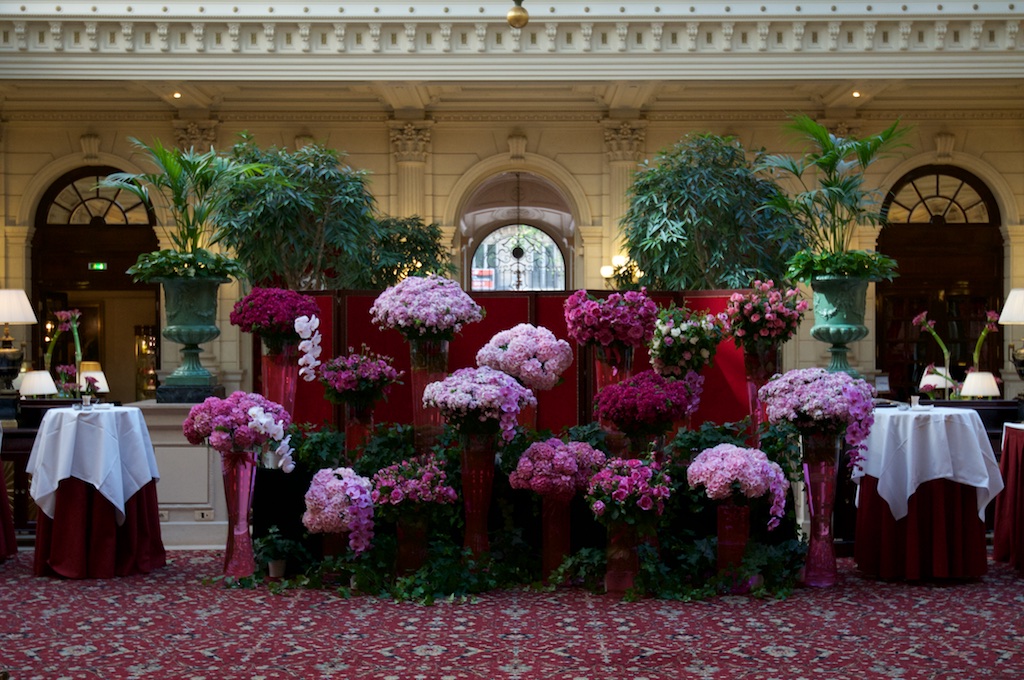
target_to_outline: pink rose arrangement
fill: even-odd
[[[373,475],[371,498],[379,512],[383,513],[387,508],[397,512],[403,510],[416,513],[422,512],[422,504],[454,504],[458,498],[456,491],[448,482],[446,474],[432,454],[402,461],[382,469]]]
[[[630,436],[641,436],[658,434],[668,429],[674,421],[681,420],[695,412],[699,405],[704,377],[690,370],[682,379],[666,378],[651,370],[638,373],[625,381],[605,386],[595,397],[595,412],[599,419],[613,423],[620,430]]]
[[[68,310],[60,310],[53,312],[57,322],[53,329],[51,338],[44,355],[44,367],[48,372],[51,366],[53,353],[59,337],[65,332],[71,332],[73,340],[76,364],[80,364],[82,359],[79,331],[81,312],[78,308]],[[60,379],[57,386],[61,393],[66,392],[61,388]],[[76,374],[71,375],[73,379]]]
[[[495,334],[487,344],[478,351],[476,359],[479,366],[486,366],[505,372],[518,380],[524,385],[534,391],[551,389],[557,384],[562,373],[573,363],[573,352],[568,342],[558,339],[549,329],[524,323]]]
[[[673,306],[659,311],[649,349],[649,354],[653,369],[662,376],[682,376],[691,371],[699,372],[703,367],[712,363],[719,344],[729,333],[728,317],[723,313],[716,316],[706,312],[696,312]]]
[[[791,338],[798,330],[804,313],[808,308],[808,302],[800,296],[799,290],[795,288],[784,290],[777,289],[772,280],[764,281],[757,280],[753,282],[752,290],[748,292],[737,292],[731,296],[726,309],[726,315],[736,345],[748,351],[756,351],[760,345],[782,343]]]
[[[370,352],[367,346],[363,345],[361,353],[355,353],[353,348],[349,348],[350,354],[333,358],[319,366],[318,373],[320,382],[324,385],[326,398],[333,403],[347,403],[357,406],[369,406],[387,395],[394,384],[401,384],[402,373],[393,367],[391,358]]]
[[[426,339],[451,340],[466,324],[482,320],[484,310],[453,280],[433,274],[424,277],[410,276],[380,293],[370,308],[371,319],[383,329],[390,328],[396,329],[409,339],[422,338]]]
[[[564,442],[556,437],[545,441],[532,443],[519,459],[516,469],[510,474],[509,479],[512,488],[531,490],[541,495],[570,496],[585,489],[596,468],[604,464],[607,459],[603,453],[584,442]]]
[[[269,453],[276,457],[276,465],[286,472],[294,470],[290,437],[284,433],[291,423],[291,416],[282,406],[265,398],[260,394],[237,391],[225,398],[211,397],[191,408],[183,424],[183,434],[191,444],[196,445],[206,442],[221,454],[235,454],[251,452],[256,454]]]
[[[259,335],[266,347],[268,354],[280,354],[286,346],[297,344],[300,340],[294,329],[294,320],[301,316],[313,316],[319,313],[319,307],[312,297],[288,289],[254,287],[251,291],[235,304],[229,318],[231,324],[239,327],[242,331]]]
[[[628,291],[624,293],[613,293],[602,299],[594,298],[585,290],[577,290],[564,302],[564,312],[570,338],[579,344],[596,344],[603,347],[616,343],[631,346],[639,346],[648,343],[653,335],[658,306],[646,295],[646,287],[639,291]]]
[[[815,433],[843,436],[850,449],[851,462],[857,462],[874,421],[873,412],[874,388],[862,378],[855,378],[844,372],[830,372],[820,368],[792,370],[776,376],[759,389],[759,398],[765,406],[768,421],[773,424],[789,422],[803,434]]]
[[[767,527],[772,530],[778,526],[785,510],[786,494],[789,484],[780,466],[769,459],[763,451],[753,448],[742,448],[732,444],[720,444],[714,447],[706,449],[696,456],[687,469],[687,481],[691,488],[703,487],[708,498],[715,500],[724,500],[739,496],[747,498],[756,498],[770,493],[772,498],[771,517]]]
[[[374,533],[374,508],[372,500],[372,487],[370,479],[358,475],[350,468],[322,469],[315,473],[305,497],[306,510],[302,518],[303,525],[312,533],[337,533],[348,532],[348,546],[357,554],[364,552],[370,547]]]
[[[536,399],[531,390],[522,385],[510,375],[484,365],[483,367],[459,369],[443,380],[430,383],[424,388],[423,401],[425,406],[438,408],[448,423],[464,432],[500,430],[505,441],[510,441],[514,438],[518,415],[522,408],[536,405]]]
[[[671,494],[671,480],[656,461],[614,458],[606,461],[591,478],[588,484],[586,499],[596,518],[606,524],[621,522],[636,525],[649,525],[664,512],[665,502]]]

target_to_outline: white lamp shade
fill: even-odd
[[[927,372],[922,377],[919,386],[920,391],[928,392],[936,390],[947,389],[951,389],[955,387],[954,383],[946,377],[937,373]]]
[[[79,385],[80,389],[84,390],[86,386],[86,379],[91,377],[97,381],[96,390],[97,393],[109,393],[109,387],[103,372],[99,370],[83,370],[81,373],[81,381]]]
[[[27,325],[37,323],[36,316],[24,290],[18,289],[0,289],[0,323],[7,323],[13,325]]]
[[[44,370],[35,370],[26,372],[22,376],[19,391],[22,396],[42,396],[55,395],[58,391],[55,383],[50,373]]]
[[[81,361],[79,368],[83,373],[91,371],[98,372],[103,371],[100,362],[96,361]]]
[[[990,372],[978,371],[967,374],[960,393],[964,397],[999,397],[1000,393],[998,385],[994,374]]]
[[[1009,325],[1024,324],[1024,289],[1012,289],[1007,298],[1000,315],[998,322],[1000,324]]]

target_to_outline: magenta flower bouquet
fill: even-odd
[[[682,376],[691,371],[699,372],[703,367],[712,363],[719,344],[728,335],[729,329],[727,317],[724,313],[716,316],[705,312],[696,312],[674,306],[659,311],[650,345],[649,354],[653,369],[662,376]]]
[[[539,494],[567,497],[587,488],[588,483],[596,468],[604,464],[607,459],[602,452],[583,442],[564,442],[556,438],[552,438],[545,441],[532,443],[519,459],[516,469],[510,474],[509,479],[512,488],[531,490]]]
[[[608,460],[591,478],[588,484],[586,499],[596,518],[607,525],[619,522],[649,527],[664,512],[665,502],[671,494],[671,480],[657,462],[647,460],[614,458]]]
[[[683,379],[666,378],[649,369],[626,380],[606,386],[595,397],[595,413],[599,419],[613,423],[618,429],[632,437],[658,434],[668,429],[674,421],[681,420],[695,412],[699,405],[704,378],[691,370]]]
[[[785,290],[777,289],[771,280],[763,281],[754,281],[751,291],[732,295],[727,306],[726,315],[736,345],[749,352],[755,352],[764,345],[783,343],[792,337],[798,330],[804,313],[808,308],[808,302],[801,298],[799,290],[794,288]]]
[[[400,384],[402,373],[393,367],[391,358],[369,352],[368,348],[364,345],[361,353],[355,353],[353,348],[349,348],[350,354],[334,358],[318,366],[319,381],[324,385],[326,398],[334,404],[348,403],[358,407],[369,406],[387,395],[393,385]]]
[[[645,288],[638,291],[628,291],[624,293],[612,293],[602,300],[589,295],[586,290],[577,290],[564,302],[564,312],[570,338],[580,344],[596,344],[603,347],[616,343],[631,346],[639,346],[649,342],[653,334],[658,306],[648,297]]]
[[[549,329],[524,323],[494,335],[488,343],[477,352],[477,365],[490,367],[507,373],[529,388],[534,391],[551,389],[557,384],[562,373],[573,363],[573,353],[568,341],[557,339]]]
[[[687,469],[687,481],[691,488],[703,487],[708,498],[715,500],[724,500],[739,496],[747,498],[756,498],[770,493],[772,498],[771,515],[767,528],[773,529],[778,526],[785,510],[786,494],[789,484],[780,466],[769,459],[762,450],[751,448],[742,448],[732,444],[722,444],[706,449],[696,456]]]
[[[290,435],[284,435],[291,422],[291,416],[283,407],[259,394],[237,391],[225,398],[211,397],[192,407],[182,426],[184,436],[191,444],[196,445],[206,442],[221,454],[235,454],[249,452],[272,454],[276,459],[276,466],[290,473],[294,468],[290,445]]]
[[[484,366],[485,367],[459,369],[442,381],[429,383],[424,390],[423,401],[425,406],[438,408],[447,422],[465,433],[496,431],[500,428],[504,441],[510,441],[514,438],[518,414],[524,406],[536,406],[536,399],[531,391],[506,373]]]
[[[433,274],[424,277],[410,276],[381,292],[370,308],[371,318],[381,329],[390,328],[396,329],[409,339],[425,338],[423,339],[451,340],[465,324],[480,321],[484,315],[482,308],[453,280]]]
[[[370,547],[374,532],[374,506],[371,498],[372,490],[370,479],[357,475],[351,468],[320,469],[314,476],[305,495],[306,510],[302,518],[303,525],[312,533],[337,533],[348,532],[348,545],[356,553],[362,553]]]
[[[312,297],[288,289],[255,287],[249,293],[236,303],[230,315],[230,323],[238,327],[244,332],[257,334],[263,342],[269,354],[280,354],[286,346],[299,344],[299,337],[294,327],[295,319],[303,316],[310,317],[319,314],[319,307]]]
[[[379,470],[373,477],[371,499],[382,516],[389,509],[396,514],[403,510],[416,513],[422,512],[422,504],[454,504],[458,498],[456,491],[448,482],[446,473],[438,464],[433,454],[403,461]]]

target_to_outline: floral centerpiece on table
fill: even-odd
[[[651,370],[641,372],[626,380],[606,386],[594,398],[595,413],[599,419],[610,422],[631,437],[642,437],[660,434],[669,428],[673,422],[683,419],[695,412],[699,406],[704,378],[691,370],[682,379],[666,378]]]
[[[617,343],[628,346],[639,346],[649,342],[653,334],[658,306],[646,295],[646,288],[637,291],[627,291],[623,293],[613,293],[602,299],[591,296],[586,290],[577,290],[564,302],[564,312],[570,338],[582,345],[593,344],[604,347]]]
[[[350,346],[348,355],[336,357],[320,365],[317,372],[320,382],[324,385],[326,398],[331,402],[337,404],[347,403],[356,407],[366,407],[386,396],[394,384],[401,384],[402,373],[393,367],[391,358],[370,352],[367,346],[363,344],[361,353],[356,353]]]
[[[559,382],[561,374],[573,363],[573,352],[568,342],[557,338],[549,329],[524,323],[495,334],[478,352],[476,358],[478,365],[490,367],[505,372],[518,380],[525,386],[534,391],[551,389]]]
[[[438,505],[453,504],[458,500],[458,494],[448,482],[446,474],[432,454],[405,460],[382,469],[373,475],[371,498],[380,515],[397,514],[403,512],[422,513],[426,504]]]
[[[280,354],[288,347],[297,345],[300,339],[294,327],[295,320],[300,317],[312,317],[319,313],[319,307],[312,297],[288,289],[256,287],[235,304],[230,316],[230,322],[245,332],[257,334],[264,343],[268,354]]]
[[[427,384],[422,398],[425,406],[438,408],[447,422],[465,433],[500,429],[504,441],[510,441],[514,438],[518,414],[524,406],[536,406],[536,399],[531,390],[522,385],[510,375],[483,365],[483,367],[459,369],[443,380]]]
[[[726,314],[715,315],[705,312],[697,312],[673,306],[659,311],[650,344],[649,353],[653,369],[662,376],[682,376],[691,371],[699,372],[703,367],[711,363],[721,341],[727,336],[729,328]]]
[[[584,442],[564,442],[556,437],[548,440],[531,444],[519,459],[516,469],[509,475],[509,481],[512,488],[531,490],[541,495],[569,497],[586,488],[591,477],[597,468],[606,462],[605,454]]]
[[[739,447],[733,444],[725,443],[704,450],[694,458],[687,469],[687,481],[691,489],[703,487],[708,498],[715,500],[725,500],[739,498],[756,498],[771,493],[772,501],[768,528],[773,529],[778,526],[785,510],[786,495],[789,484],[780,466],[769,459],[761,449]]]
[[[442,276],[431,274],[425,277],[410,276],[380,293],[370,308],[371,319],[383,329],[392,328],[398,330],[409,340],[420,339],[451,340],[466,324],[479,321],[484,317],[484,310],[454,281]]]
[[[606,461],[590,479],[587,488],[586,500],[597,519],[606,524],[623,523],[648,527],[664,512],[665,502],[671,494],[671,480],[657,462],[638,459],[613,458]]]
[[[315,474],[305,495],[306,510],[302,518],[303,525],[312,533],[348,533],[348,545],[358,555],[370,548],[374,533],[374,508],[372,498],[372,485],[370,479],[360,476],[352,468],[341,467],[333,469],[321,469]]]
[[[856,463],[860,458],[864,443],[874,422],[873,411],[874,388],[863,379],[854,377],[844,372],[830,372],[820,368],[792,370],[776,376],[759,389],[759,397],[766,407],[767,420],[772,424],[787,422],[794,426],[803,434],[821,434],[843,436],[849,448],[851,463]]]
[[[238,454],[252,452],[258,455],[266,453],[274,458],[274,465],[290,473],[294,468],[290,438],[285,432],[291,423],[291,416],[284,408],[259,394],[237,391],[225,398],[211,397],[191,408],[183,426],[183,434],[190,443],[196,445],[206,442],[223,455]]]
[[[750,291],[732,293],[725,314],[736,345],[749,354],[756,354],[766,346],[781,344],[791,338],[798,330],[804,314],[809,305],[796,288],[778,289],[772,280],[765,281],[755,280]]]

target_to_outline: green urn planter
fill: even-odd
[[[162,277],[155,280],[163,286],[167,324],[161,333],[165,338],[182,345],[182,363],[164,381],[165,385],[177,387],[209,387],[216,384],[216,378],[199,362],[200,344],[216,339],[221,333],[216,324],[217,306],[217,292],[220,285],[230,280],[225,278]]]
[[[815,276],[811,283],[813,294],[813,307],[815,323],[811,330],[811,336],[818,341],[830,343],[831,360],[828,371],[842,371],[854,375],[858,374],[851,368],[847,360],[848,344],[866,337],[869,331],[864,322],[866,306],[866,296],[869,279],[839,275],[829,276]]]

